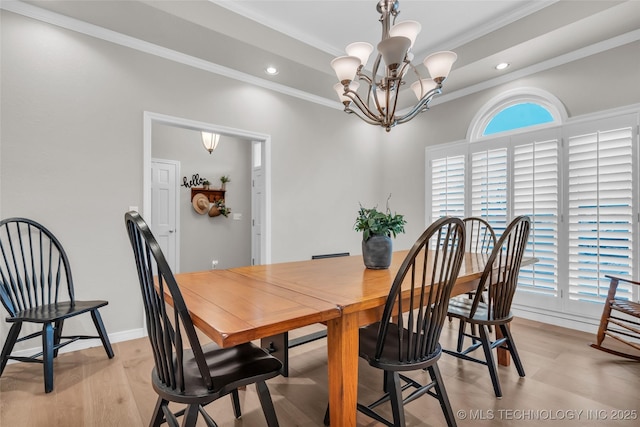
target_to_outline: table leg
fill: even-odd
[[[358,379],[358,334],[359,326],[357,313],[345,314],[338,318],[331,320],[327,323],[328,329],[328,369],[329,403],[331,427],[354,427],[356,423],[356,414]]]

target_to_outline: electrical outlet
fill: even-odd
[[[216,269],[218,264],[218,260],[217,259],[213,259],[212,262],[212,269]]]

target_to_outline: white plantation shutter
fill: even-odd
[[[459,217],[464,217],[465,213],[464,208],[465,166],[465,155],[458,155],[431,160],[431,178],[432,200],[431,208],[432,220],[434,221],[440,217],[448,215]]]
[[[531,220],[531,228],[529,242],[527,246],[525,256],[538,258],[539,262],[521,268],[518,283],[518,292],[532,292],[538,295],[556,297],[558,293],[557,275],[558,271],[558,251],[559,171],[559,141],[557,137],[551,137],[551,139],[521,144],[515,144],[513,158],[513,208],[514,216],[527,215]]]
[[[491,224],[498,237],[503,233],[507,223],[507,148],[491,149],[471,153],[471,215],[485,219]]]
[[[608,274],[638,280],[640,272],[640,143],[639,135],[640,112],[635,109],[626,113],[576,120],[569,124],[473,141],[466,144],[444,145],[427,150],[427,157],[439,160],[427,163],[427,178],[434,181],[427,185],[427,202],[426,211],[435,219],[442,215],[451,214],[461,217],[476,216],[487,219],[499,237],[510,220],[519,215],[531,217],[532,227],[525,255],[539,259],[535,264],[521,267],[514,307],[539,315],[552,314],[580,322],[599,319],[609,286]],[[617,296],[638,302],[640,289],[621,282]]]
[[[604,276],[610,274],[631,277],[636,263],[633,258],[633,150],[633,132],[631,126],[570,136],[568,142],[569,264],[569,296],[571,300],[601,302],[607,293],[609,281]],[[618,289],[618,296],[631,298],[631,290],[628,284]]]

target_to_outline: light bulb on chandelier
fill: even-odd
[[[345,112],[354,114],[367,123],[382,126],[388,132],[395,125],[407,122],[415,117],[419,113],[428,109],[428,103],[437,95],[441,93],[442,85],[457,58],[456,53],[448,51],[438,52],[428,55],[423,62],[429,73],[430,79],[422,78],[416,67],[411,62],[414,56],[411,51],[417,36],[421,29],[421,25],[415,21],[394,22],[399,12],[399,0],[380,0],[377,5],[377,11],[381,13],[382,41],[377,45],[378,53],[370,76],[363,71],[373,50],[373,46],[365,42],[352,43],[346,47],[346,55],[334,59],[331,63],[340,83],[334,85]],[[405,76],[410,69],[414,71],[417,80],[411,84],[411,88],[419,100],[407,113],[397,116],[396,111],[401,86],[406,83]],[[381,62],[384,62],[384,75],[379,77],[378,72]],[[358,94],[358,87],[364,88],[366,97]],[[353,104],[357,109],[351,109]],[[358,82],[364,81],[365,85]]]

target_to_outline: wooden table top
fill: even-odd
[[[338,305],[344,313],[357,312],[384,305],[392,283],[409,250],[394,252],[390,269],[378,270],[367,269],[363,263],[362,256],[358,255],[342,257],[234,268],[229,271],[292,290]],[[458,295],[474,288],[482,273],[488,255],[468,253],[465,257],[452,295]]]
[[[285,332],[297,328],[333,319],[341,315],[339,307],[332,303],[280,287],[273,286],[260,280],[240,275],[227,270],[210,270],[206,271],[179,274],[175,276],[195,326],[221,346],[228,347],[268,336]]]

